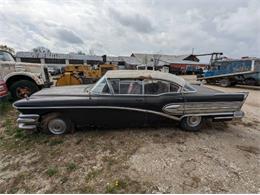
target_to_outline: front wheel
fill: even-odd
[[[45,116],[43,116],[41,123],[41,130],[46,133],[50,133],[52,134],[59,135],[64,134],[70,131],[73,131],[73,126],[71,121],[65,117],[63,116],[59,113],[52,113]]]
[[[181,119],[180,125],[183,130],[192,131],[196,131],[200,130],[203,124],[203,120],[204,121],[202,117],[200,116],[189,116],[187,117],[183,117],[185,118]]]
[[[16,82],[11,85],[10,90],[13,99],[14,98],[16,100],[24,98],[31,95],[40,89],[38,87],[34,82],[27,80],[21,80]]]

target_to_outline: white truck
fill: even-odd
[[[5,81],[12,98],[15,100],[25,98],[23,97],[29,96],[35,92],[45,87],[50,87],[52,84],[51,78],[48,72],[48,69],[46,65],[30,63],[16,62],[14,58],[14,50],[6,46],[0,46],[0,75]]]

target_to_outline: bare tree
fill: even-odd
[[[89,55],[94,56],[95,54],[95,52],[93,48],[90,48],[88,52]]]
[[[82,51],[78,51],[77,54],[82,55],[87,55]]]

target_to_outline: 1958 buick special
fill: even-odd
[[[157,71],[141,70],[115,70],[113,71],[108,71],[94,86],[88,85],[57,87],[42,90],[32,95],[31,97],[17,101],[13,105],[20,113],[18,120],[19,128],[31,130],[38,129],[56,134],[62,134],[73,130],[77,128],[93,125],[103,126],[126,124],[129,126],[144,123],[149,124],[154,121],[167,119],[173,121],[179,121],[181,128],[185,130],[195,131],[201,128],[204,119],[209,118],[214,120],[230,120],[234,118],[241,118],[245,115],[241,110],[241,108],[248,94],[249,93],[225,93],[197,85],[191,85],[183,79],[172,74]]]

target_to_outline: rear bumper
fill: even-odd
[[[245,114],[244,113],[243,111],[236,111],[232,112],[226,112],[212,113],[208,113],[192,114],[184,115],[179,119],[185,118],[183,117],[194,116],[199,116],[203,117],[212,118],[214,121],[225,120],[239,119],[243,118]]]
[[[243,111],[236,111],[231,115],[224,116],[226,115],[220,116],[216,116],[212,118],[215,120],[220,120],[235,119],[239,119],[243,118],[245,114],[244,113]]]
[[[33,130],[37,129],[37,127],[39,123],[38,121],[40,116],[36,114],[20,114],[17,120],[18,126],[20,129],[29,130]]]

